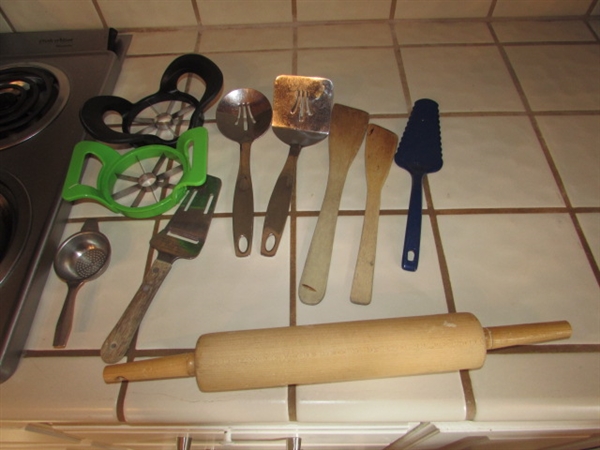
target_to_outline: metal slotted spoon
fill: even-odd
[[[216,116],[217,126],[224,136],[240,144],[240,160],[233,202],[233,231],[235,254],[239,257],[248,256],[251,251],[253,231],[254,207],[253,192],[250,167],[250,153],[252,142],[266,132],[270,128],[273,112],[269,100],[259,91],[249,88],[235,90],[227,94],[220,102],[217,108]]]
[[[53,344],[54,348],[65,348],[72,328],[76,297],[80,288],[84,283],[100,276],[108,266],[111,251],[110,244],[106,236],[99,231],[97,221],[89,218],[84,224],[81,231],[68,238],[58,249],[54,262],[54,269],[58,277],[67,283],[68,292],[56,326]]]

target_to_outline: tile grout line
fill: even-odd
[[[389,28],[391,35],[393,45],[393,49],[396,60],[396,63],[404,97],[405,101],[406,110],[407,112],[406,116],[410,115],[412,104],[408,81],[406,73],[403,59],[400,46],[396,32],[393,23],[389,23]],[[403,136],[399,136],[400,139]]]
[[[127,422],[125,415],[125,401],[128,390],[129,382],[125,381],[121,383],[116,404],[116,414],[119,422]],[[134,361],[137,355],[137,341],[139,332],[139,328],[137,329],[132,339],[131,344],[126,354],[127,363]],[[142,276],[142,280],[145,275],[151,268],[155,251],[150,245],[149,247],[146,262]],[[161,219],[155,219],[152,233],[152,237],[159,232]]]
[[[444,250],[436,212],[427,175],[423,179],[423,187],[427,204],[426,210],[429,214],[437,255],[447,308],[449,313],[453,313],[457,312],[448,266]],[[460,370],[459,373],[461,385],[463,392],[463,397],[465,404],[465,420],[474,420],[477,410],[477,403],[471,380],[469,370]]]
[[[443,286],[448,312],[456,312],[456,308],[453,295],[447,263],[444,252],[439,228],[428,179],[426,175],[423,179],[423,188],[427,204],[427,211],[429,216],[435,243]],[[394,25],[390,23],[390,28],[399,75],[407,110],[409,116],[412,109],[412,101],[407,77],[400,47]],[[471,380],[468,371],[459,371],[465,409],[465,420],[472,420],[475,418],[477,406]]]
[[[598,4],[599,0],[592,0],[585,14],[585,17],[592,17],[592,13]]]
[[[397,7],[397,0],[391,0],[390,9],[389,20],[394,20]]]
[[[583,21],[587,22],[600,19],[600,16],[584,14],[580,15],[532,16],[521,16],[491,17],[487,16],[471,17],[425,18],[383,18],[366,19],[314,20],[300,21],[296,20],[276,22],[215,24],[209,25],[198,23],[192,25],[178,26],[122,27],[119,31],[123,33],[146,33],[198,29],[202,31],[211,30],[225,30],[278,28],[328,26],[377,24],[388,23],[396,24],[415,23],[423,24],[440,23],[454,24],[461,23],[492,23],[525,22]]]
[[[201,15],[200,14],[200,10],[198,4],[195,0],[190,0],[195,17],[196,21],[196,27],[199,28],[203,26],[202,21]],[[202,33],[198,33],[199,35]]]
[[[101,8],[98,2],[98,0],[92,0],[92,3],[96,13],[104,29],[108,29],[109,27],[108,23],[105,18]]]
[[[502,59],[508,71],[524,107],[526,114],[533,129],[546,161],[554,179],[567,210],[578,238],[582,246],[591,270],[593,273],[597,283],[600,287],[600,269],[594,258],[591,248],[584,234],[574,209],[559,171],[555,163],[549,148],[541,131],[535,114],[532,109],[523,87],[513,66],[504,45],[500,40],[497,35],[492,24],[487,25],[500,53]]]
[[[463,391],[463,396],[465,403],[465,420],[471,421],[475,419],[477,411],[477,404],[470,374],[469,370],[460,370],[459,373],[461,384]]]
[[[457,312],[456,306],[454,298],[448,266],[443,246],[441,235],[437,218],[438,214],[433,204],[433,200],[431,190],[429,183],[428,176],[425,176],[423,181],[425,197],[427,202],[427,213],[429,216],[434,238],[434,239],[442,281],[448,312],[453,313]]]
[[[493,18],[493,14],[495,10],[497,2],[497,0],[492,0],[490,4],[486,18],[488,20],[492,20]]]
[[[297,254],[297,240],[296,201],[297,181],[295,176],[292,192],[289,216],[290,242],[289,267],[289,312],[289,319],[288,326],[293,327],[297,325],[297,314],[295,288],[296,284]],[[287,398],[287,405],[288,421],[293,422],[297,422],[297,390],[295,385],[288,385],[286,394]],[[297,27],[293,26],[292,31],[292,75],[298,75],[298,34]],[[292,18],[293,25],[297,24],[297,0],[291,0]]]
[[[446,303],[448,312],[452,313],[456,312],[456,307],[452,290],[448,267],[444,252],[438,222],[427,175],[423,179],[423,188],[427,204],[426,210],[429,215],[438,259]],[[409,117],[412,110],[413,101],[410,94],[410,90],[407,75],[404,66],[401,50],[395,30],[394,24],[390,24],[390,31],[391,31],[399,74],[408,113]],[[470,376],[468,371],[459,371],[465,407],[465,420],[473,420],[476,414],[477,406]]]
[[[127,423],[125,415],[125,399],[128,389],[129,381],[122,381],[119,390],[115,407],[117,420],[121,423]]]
[[[429,216],[436,248],[447,308],[450,313],[456,312],[456,307],[451,284],[447,262],[445,256],[435,209],[427,175],[423,180],[423,188],[427,204],[426,210]],[[390,30],[394,47],[394,51],[408,114],[410,116],[413,102],[410,94],[410,90],[407,76],[398,39],[396,34],[394,25],[390,23]],[[476,401],[469,373],[464,371],[459,371],[465,407],[465,420],[472,420],[475,418],[477,407]]]

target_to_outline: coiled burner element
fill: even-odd
[[[0,150],[11,147],[30,138],[38,133],[54,120],[62,110],[68,98],[69,92],[69,85],[66,75],[56,68],[39,64],[18,64],[20,65],[4,66],[0,67]]]

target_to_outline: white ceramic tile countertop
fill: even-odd
[[[413,101],[426,96],[440,104],[444,167],[426,180],[421,261],[417,273],[403,272],[400,263],[410,186],[410,175],[394,165],[383,188],[372,305],[356,306],[349,299],[366,200],[364,145],[350,169],[342,197],[327,292],[321,304],[309,307],[298,300],[296,291],[324,193],[328,168],[327,141],[304,149],[299,157],[297,189],[281,247],[274,258],[260,256],[260,233],[270,194],[288,151],[271,131],[254,143],[251,156],[256,216],[252,255],[243,259],[234,256],[231,234],[232,199],[239,155],[238,145],[221,136],[214,122],[215,106],[206,115],[209,134],[209,173],[223,179],[223,189],[204,249],[196,260],[176,262],[143,321],[132,357],[136,359],[192,350],[199,335],[210,332],[464,311],[473,312],[485,326],[568,319],[575,332],[567,341],[493,352],[482,369],[468,372],[213,394],[199,392],[193,379],[109,385],[102,383],[99,348],[136,291],[152,257],[147,241],[165,222],[125,219],[93,203],[75,204],[64,237],[78,231],[85,217],[97,217],[114,250],[110,266],[102,277],[85,285],[79,294],[73,331],[65,351],[52,349],[53,330],[67,289],[52,273],[48,279],[24,358],[16,374],[2,386],[2,420],[153,423],[167,424],[327,422],[354,423],[421,421],[585,421],[600,424],[600,71],[599,21],[487,21],[372,21],[358,24],[254,27],[187,29],[135,33],[115,94],[134,101],[157,90],[159,79],[169,62],[182,53],[199,52],[213,60],[225,74],[224,92],[245,86],[260,90],[272,101],[273,81],[278,74],[325,76],[335,83],[335,101],[370,112],[372,121],[401,135]]]

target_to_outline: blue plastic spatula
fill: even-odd
[[[416,271],[418,265],[420,245],[422,210],[422,183],[424,175],[439,171],[443,166],[438,103],[429,99],[419,99],[415,103],[394,158],[397,165],[408,171],[412,177],[412,185],[410,198],[402,259],[402,266],[405,271]]]

